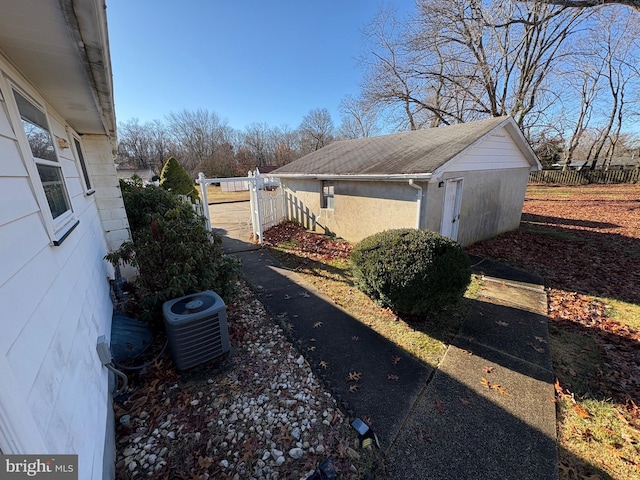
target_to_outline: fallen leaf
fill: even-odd
[[[559,380],[557,377],[554,384],[554,386],[556,393],[559,397],[562,397],[564,395],[564,391],[559,382]]]
[[[351,393],[355,393],[359,390],[359,386],[356,384],[354,384],[349,387],[349,392]]]
[[[468,406],[470,403],[470,401],[465,398],[461,397],[459,399],[460,403],[466,406]]]
[[[500,326],[505,327],[509,326],[509,323],[508,322],[500,321],[496,321],[495,323]]]
[[[214,462],[214,459],[211,457],[204,457],[200,456],[198,459],[198,465],[203,468],[206,469],[211,466]]]
[[[329,364],[325,361],[323,359],[320,363],[320,365],[323,369],[327,369]]]
[[[347,381],[356,381],[356,382],[360,380],[362,376],[362,373],[360,372],[350,372],[347,377],[346,380]]]
[[[395,381],[399,380],[399,376],[394,374],[388,374],[388,380],[392,380]]]
[[[584,419],[586,419],[591,417],[591,415],[581,404],[577,403],[573,405],[574,412],[575,411],[578,416]]]
[[[446,412],[445,406],[443,402],[439,399],[435,399],[434,402],[434,406],[436,410],[440,415],[444,415]]]
[[[545,350],[542,348],[537,346],[530,342],[526,344],[529,346],[537,352],[540,353],[544,353]]]
[[[350,338],[354,341],[358,341],[359,339],[359,337],[357,336],[353,336]]]
[[[393,356],[391,361],[393,365],[397,365],[400,362],[401,358],[402,357],[397,356]]]
[[[534,339],[540,343],[547,343],[547,341],[543,338],[539,336],[535,336]]]
[[[313,328],[320,328],[323,324],[323,323],[319,321],[314,323]]]
[[[506,396],[511,396],[511,394],[503,387],[497,384],[492,383],[488,380],[486,378],[482,377],[481,382],[482,385],[486,388],[490,389],[499,393]]]
[[[495,367],[485,366],[484,365],[483,369],[485,373],[489,374],[493,372],[494,368]]]

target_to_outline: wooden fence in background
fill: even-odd
[[[636,184],[640,179],[640,170],[635,169],[633,170],[569,170],[565,171],[555,170],[544,170],[531,172],[529,176],[529,183],[540,184],[554,184],[573,185],[596,184]]]

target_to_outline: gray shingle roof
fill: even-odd
[[[480,121],[374,137],[337,141],[275,170],[270,174],[337,175],[382,175],[431,173],[488,133],[506,121],[510,117],[498,117]]]

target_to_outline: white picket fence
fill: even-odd
[[[261,218],[262,230],[264,231],[283,222],[287,219],[287,215],[285,201],[285,196],[282,187],[278,187],[274,190],[258,190],[257,193],[260,198],[259,202],[261,213]]]
[[[214,183],[227,184],[236,184],[240,182],[248,184],[250,193],[250,202],[252,229],[254,237],[259,243],[263,244],[263,232],[268,229],[286,220],[287,216],[285,201],[285,196],[281,187],[269,180],[257,170],[249,171],[247,177],[221,178],[215,178],[207,179],[202,172],[196,181],[201,187],[203,205],[208,205],[206,189],[207,185]],[[211,230],[211,224],[208,208],[204,208],[204,213],[207,220],[208,229]]]

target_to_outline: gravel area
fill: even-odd
[[[117,456],[116,478],[221,479],[308,479],[320,463],[332,456],[338,479],[382,478],[378,452],[358,448],[355,434],[332,396],[319,382],[302,355],[291,345],[280,325],[271,318],[246,284],[239,282],[237,298],[226,307],[232,350],[226,358],[178,374],[167,352],[152,365],[130,376],[130,383],[126,394],[115,403]]]

